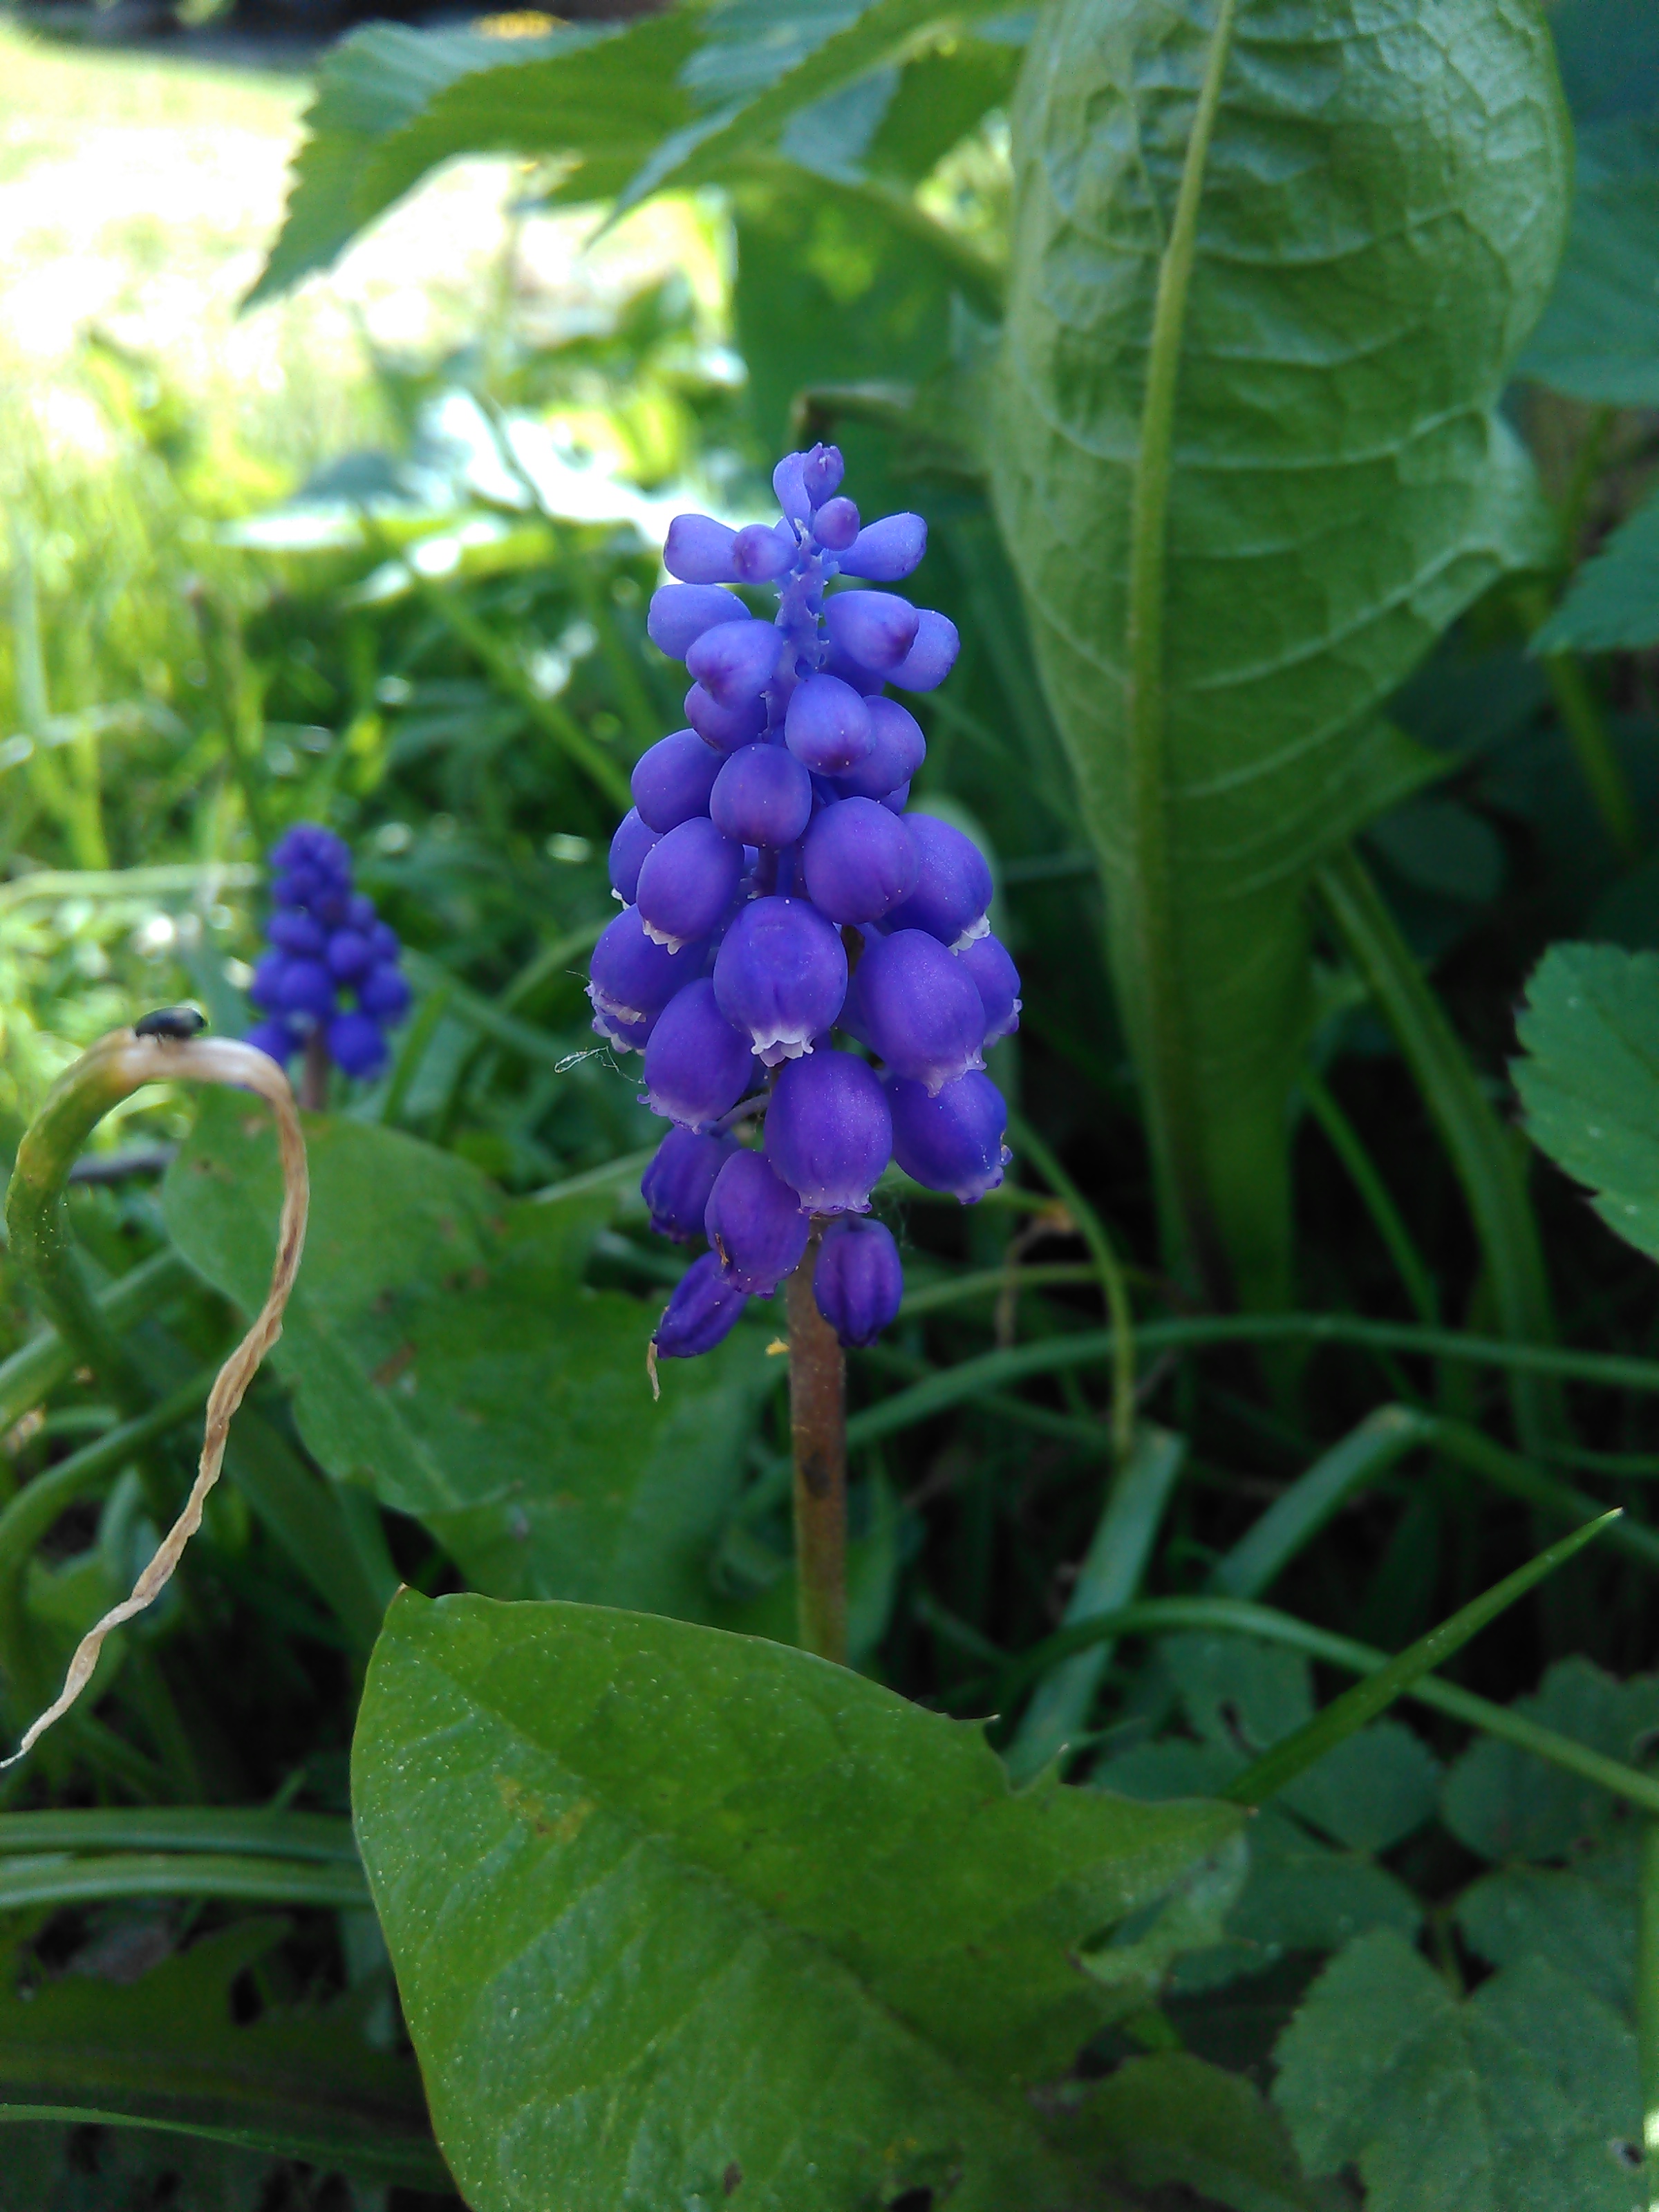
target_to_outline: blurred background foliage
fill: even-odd
[[[519,1198],[592,1175],[585,1281],[633,1295],[642,1346],[681,1257],[647,1232],[613,1165],[653,1140],[633,1080],[600,1049],[581,994],[586,951],[611,912],[605,852],[639,752],[681,719],[673,670],[645,642],[662,531],[690,505],[742,521],[762,513],[777,453],[833,435],[866,513],[903,505],[926,514],[917,595],[961,628],[962,661],[920,709],[930,750],[918,796],[961,813],[994,853],[1000,929],[1024,975],[1024,1014],[996,1073],[1026,1119],[1006,1198],[971,1212],[896,1201],[911,1305],[889,1341],[854,1364],[856,1523],[864,1663],[909,1695],[982,1711],[985,1685],[1063,1618],[1101,1511],[1107,1369],[1099,1353],[1011,1370],[888,1423],[881,1408],[939,1372],[1095,1328],[1097,1216],[1128,1257],[1144,1312],[1179,1318],[1161,1271],[1146,1147],[1102,953],[1100,898],[960,395],[994,331],[1010,193],[1006,107],[1029,20],[1018,13],[953,33],[789,117],[717,180],[692,174],[602,230],[584,195],[622,186],[539,155],[447,167],[439,127],[402,185],[436,172],[333,272],[236,318],[275,223],[301,89],[283,79],[65,50],[0,29],[12,87],[0,211],[27,191],[0,312],[0,1150],[8,1158],[57,1071],[118,1021],[192,996],[228,1031],[245,1027],[264,857],[302,818],[349,839],[417,990],[392,1066],[337,1109],[425,1141]],[[1659,565],[1636,527],[1659,462],[1659,61],[1650,10],[1567,0],[1555,12],[1580,134],[1580,212],[1556,305],[1507,401],[1561,520],[1553,572],[1505,581],[1457,624],[1392,704],[1445,773],[1364,841],[1398,927],[1506,1115],[1514,1006],[1549,943],[1568,935],[1659,947]],[[399,1577],[430,1591],[458,1586],[453,1552],[416,1517],[332,1482],[274,1381],[176,1591],[114,1644],[91,1705],[1,1782],[0,1807],[265,1807],[334,1822],[374,1597]],[[1492,1290],[1447,1154],[1406,1062],[1334,942],[1297,1107],[1298,1305],[1314,1313],[1491,1331]],[[10,1732],[70,1639],[118,1591],[183,1481],[191,1422],[129,1432],[99,1379],[30,1350],[37,1317],[0,1273],[0,1667]],[[204,1899],[178,1867],[136,1906],[119,1877],[75,1900],[21,1880],[0,1925],[33,1977],[72,1968],[124,2002],[124,1960],[191,1958],[257,1924],[179,2014],[208,2043],[227,2019],[337,2033],[362,2063],[398,2042],[383,1954],[360,1897],[341,1903],[288,1874]],[[1490,1370],[1372,1346],[1328,1346],[1267,1376],[1246,1352],[1150,1359],[1142,1407],[1186,1438],[1184,1478],[1146,1534],[1146,1588],[1168,1595],[1205,1589],[1253,1521],[1385,1399],[1512,1440]],[[1466,1459],[1378,1454],[1373,1477],[1287,1557],[1275,1602],[1392,1650],[1535,1549],[1562,1510],[1493,1486]],[[1254,2006],[1198,2025],[1199,1978],[1176,1992],[1174,2016],[1206,2049],[1259,2060],[1318,1964],[1357,1925],[1450,1926],[1451,1901],[1498,1848],[1437,1802],[1407,1753],[1400,1789],[1419,1809],[1382,1820],[1358,1901],[1297,1920],[1293,1881],[1253,1894]],[[173,1249],[156,1176],[197,1109],[152,1094],[105,1125],[73,1203],[93,1265],[174,1389],[228,1340],[229,1302]],[[0,2207],[419,2203],[409,2130],[347,2183],[313,2141],[299,2165],[179,2153],[177,2195],[120,2134],[10,2129]],[[1649,1561],[1598,1549],[1459,1662],[1470,1684],[1504,1701],[1553,1662],[1629,1674],[1658,1659]],[[1651,1355],[1652,1269],[1536,1161],[1532,1171],[1564,1344]],[[711,1547],[709,1605],[786,1634],[780,1382],[758,1362],[738,1441],[744,1486]],[[1133,1757],[1172,1729],[1214,1762],[1202,1668],[1220,1662],[1173,1646],[1100,1677],[1098,1743],[1120,1784],[1156,1791]],[[1659,1419],[1652,1396],[1575,1387],[1553,1480],[1647,1522]],[[329,62],[320,110],[362,79],[392,82],[413,33],[373,30]],[[533,55],[529,40],[444,33],[434,80]],[[307,233],[297,202],[287,274],[330,262],[343,238]],[[61,1511],[13,1516],[76,1455]],[[216,205],[216,130],[249,187]],[[1425,1741],[1443,1759],[1462,1741],[1443,1717]],[[350,1555],[357,1582],[318,1572],[319,1553]]]

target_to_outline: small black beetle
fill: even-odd
[[[133,1024],[135,1034],[140,1036],[158,1038],[166,1041],[184,1041],[193,1037],[208,1026],[206,1018],[196,1007],[185,1005],[161,1008],[143,1017]]]

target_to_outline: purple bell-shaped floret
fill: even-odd
[[[848,798],[823,808],[813,820],[802,844],[802,866],[809,896],[830,921],[837,924],[867,923],[887,915],[909,896],[917,881],[917,859],[909,823],[867,798]]]
[[[811,1225],[793,1190],[782,1182],[762,1154],[739,1150],[722,1168],[712,1190],[705,1214],[705,1231],[737,1286],[750,1295],[770,1296],[782,1279],[794,1271],[805,1252]]]
[[[823,673],[805,677],[793,693],[786,713],[785,734],[788,749],[813,773],[835,774],[854,767],[869,751],[873,741],[871,715],[864,696],[837,678]]]
[[[895,927],[923,930],[957,951],[989,931],[988,911],[994,887],[989,866],[974,842],[952,825],[925,812],[907,816],[915,840],[918,874],[915,890],[892,916]]]
[[[860,532],[860,512],[851,500],[842,495],[828,501],[814,513],[811,527],[814,538],[824,550],[839,555],[852,546]]]
[[[844,1216],[830,1224],[824,1233],[814,1270],[813,1290],[819,1311],[845,1347],[868,1347],[896,1316],[903,1292],[902,1267],[896,1242],[884,1224],[867,1218]]]
[[[297,1031],[286,1022],[276,1018],[270,1018],[255,1024],[246,1031],[244,1041],[285,1067],[301,1047],[302,1041]]]
[[[646,1039],[639,1026],[657,1018],[678,990],[694,979],[702,958],[702,947],[693,945],[672,953],[647,938],[636,908],[629,907],[613,919],[599,939],[592,957],[587,994],[595,1010],[594,1029],[626,1049],[641,1048]]]
[[[663,835],[647,825],[635,806],[623,817],[613,836],[609,850],[609,875],[612,890],[624,905],[635,903],[639,872],[646,855]]]
[[[743,871],[742,845],[724,836],[708,817],[696,817],[671,830],[647,855],[639,872],[637,908],[647,935],[672,951],[709,936],[736,896]]]
[[[335,1015],[326,1025],[325,1040],[330,1056],[347,1076],[368,1080],[379,1074],[389,1054],[386,1042],[379,1023],[368,1012],[348,1012]]]
[[[903,659],[887,673],[887,679],[902,689],[920,692],[935,690],[951,672],[959,653],[960,640],[955,625],[944,615],[930,609],[921,611],[915,642]]]
[[[922,517],[910,513],[899,513],[880,519],[864,527],[838,561],[842,574],[879,584],[898,581],[912,573],[927,553],[927,527]]]
[[[356,988],[359,1008],[385,1024],[400,1021],[410,1007],[411,995],[408,982],[399,969],[388,963],[378,963]]]
[[[748,1296],[732,1279],[715,1253],[710,1251],[695,1261],[677,1286],[654,1331],[651,1344],[658,1358],[696,1358],[714,1348],[730,1334],[748,1304]]]
[[[684,584],[704,586],[737,581],[737,573],[732,558],[735,529],[700,514],[690,513],[675,516],[669,525],[662,559],[670,574]]]
[[[757,698],[775,674],[783,641],[776,625],[754,617],[727,622],[702,634],[684,656],[688,671],[719,705],[734,708]]]
[[[745,611],[741,603],[729,592],[714,586],[676,582],[661,587],[653,594],[647,614],[647,630],[653,642],[669,658],[684,660],[694,642],[711,629],[742,618]]]
[[[312,959],[289,959],[281,985],[281,1012],[319,1021],[327,1019],[336,1010],[336,985],[325,961]]]
[[[769,744],[747,746],[727,759],[716,780],[709,801],[712,823],[724,836],[744,844],[778,851],[799,839],[811,819],[813,800],[811,779],[805,767],[785,747]]]
[[[836,788],[845,796],[880,799],[907,787],[926,757],[926,740],[918,723],[899,702],[878,696],[865,699],[873,737],[870,751],[849,769],[841,772],[836,778]]]
[[[684,706],[687,721],[707,744],[723,755],[751,744],[764,735],[766,727],[766,701],[761,695],[730,708],[720,704],[701,684],[693,684],[684,696]]]
[[[271,946],[289,956],[315,958],[323,957],[328,945],[328,933],[314,917],[300,908],[278,908],[267,927],[267,937]]]
[[[771,896],[755,899],[740,910],[720,945],[714,972],[714,989],[726,1018],[750,1037],[756,1053],[769,1067],[811,1052],[813,1040],[829,1030],[840,1011],[847,988],[847,956],[835,927],[805,899]]]
[[[738,532],[731,550],[736,581],[756,586],[777,580],[793,565],[799,551],[793,533],[786,523],[773,525],[752,524]]]
[[[986,1015],[974,980],[937,939],[920,931],[901,928],[889,936],[868,938],[857,974],[859,1035],[897,1076],[920,1083],[931,1093],[981,1065]]]
[[[879,1081],[864,1061],[848,1054],[824,1048],[784,1067],[778,1075],[768,1111],[764,1144],[767,1158],[810,1212],[833,1214],[867,1211],[871,1192],[891,1157],[891,1115]]]
[[[921,1084],[901,1079],[890,1084],[894,1155],[902,1169],[926,1188],[951,1194],[964,1204],[973,1203],[1000,1184],[1012,1156],[1002,1142],[1006,1125],[1006,1105],[996,1085],[983,1072],[970,1072],[932,1094]]]
[[[1018,1029],[1021,1005],[1019,974],[1004,944],[988,933],[963,947],[956,957],[976,985],[986,1015],[985,1049]]]
[[[701,1127],[719,1120],[744,1095],[754,1069],[747,1037],[733,1027],[718,1008],[712,983],[706,978],[693,981],[677,994],[660,1014],[645,1047],[642,1101],[655,1112],[685,1126]]]
[[[897,594],[859,589],[828,598],[824,609],[825,627],[832,647],[860,665],[886,675],[903,664],[917,641],[920,620],[917,609]]]
[[[703,1233],[705,1212],[710,1192],[722,1168],[738,1149],[734,1139],[677,1126],[666,1133],[642,1176],[640,1187],[653,1232],[677,1242],[689,1242]]]
[[[835,495],[843,478],[845,465],[842,452],[836,446],[818,442],[800,456],[799,482],[812,508],[820,507]]]
[[[645,825],[661,836],[690,818],[707,813],[709,795],[722,763],[722,756],[690,728],[666,736],[649,747],[635,764],[629,781],[635,809]]]

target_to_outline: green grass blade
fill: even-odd
[[[1389,1404],[1374,1410],[1285,1492],[1216,1567],[1210,1582],[1218,1594],[1243,1598],[1257,1598],[1337,1513],[1346,1500],[1425,1439],[1431,1425],[1425,1417],[1407,1407]]]
[[[253,1807],[146,1806],[135,1808],[55,1809],[0,1814],[0,1859],[33,1851],[76,1852],[112,1850],[240,1854],[355,1866],[358,1854],[349,1820],[327,1815]]]
[[[354,1865],[242,1855],[187,1851],[177,1853],[126,1852],[82,1858],[40,1852],[0,1861],[0,1911],[137,1897],[182,1897],[336,1909],[368,1909],[370,1900],[361,1870]]]
[[[1227,1786],[1223,1794],[1233,1801],[1254,1807],[1264,1803],[1345,1740],[1378,1716],[1416,1680],[1449,1658],[1492,1620],[1571,1559],[1619,1516],[1615,1510],[1581,1528],[1477,1597],[1332,1703],[1309,1723],[1277,1744]]]
[[[0,1364],[0,1430],[8,1429],[69,1376],[78,1357],[55,1329],[48,1328],[27,1341]],[[155,1315],[173,1293],[195,1280],[183,1257],[169,1246],[144,1261],[98,1293],[98,1302],[107,1326],[117,1333]]]

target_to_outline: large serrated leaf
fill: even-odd
[[[1529,0],[1061,0],[1042,17],[1015,107],[1016,216],[995,477],[1000,514],[1027,593],[1043,678],[1067,743],[1108,888],[1113,961],[1152,1110],[1167,1220],[1190,1257],[1253,1300],[1278,1300],[1288,1287],[1287,1097],[1310,1011],[1304,890],[1316,860],[1430,772],[1425,757],[1373,717],[1450,618],[1507,566],[1547,550],[1532,472],[1494,412],[1510,363],[1544,301],[1559,249],[1566,187],[1567,125],[1542,19]]]
[[[1651,1256],[1659,1257],[1659,954],[1626,951],[1610,945],[1567,945],[1553,947],[1532,977],[1516,1030],[1526,1054],[1511,1068],[1533,1141],[1569,1174],[1592,1188],[1595,1210],[1616,1233]]]
[[[784,1647],[660,1620],[557,1604],[511,1606],[404,1595],[394,1602],[368,1678],[354,1752],[354,1802],[362,1846],[444,2148],[475,2212],[544,2212],[550,2203],[643,2212],[739,2197],[757,2212],[862,2212],[918,2187],[948,2187],[951,2212],[1108,2212],[1115,2199],[1050,2144],[1028,2089],[1060,2075],[1109,2010],[1073,1954],[1237,1830],[1231,1809],[1202,1802],[1146,1808],[1045,1780],[1017,1795],[977,1728],[929,1714],[863,1679]]]
[[[477,1586],[499,1596],[566,1595],[707,1618],[715,1609],[705,1566],[739,1480],[754,1403],[770,1380],[757,1331],[742,1330],[705,1359],[675,1364],[653,1405],[642,1364],[653,1314],[631,1297],[581,1288],[580,1267],[607,1198],[541,1204],[507,1200],[462,1159],[371,1124],[318,1119],[307,1125],[313,1199],[306,1254],[273,1361],[295,1388],[296,1419],[309,1449],[335,1477],[371,1485],[384,1504],[422,1520]],[[170,1231],[191,1265],[246,1308],[257,1308],[268,1276],[277,1171],[264,1111],[222,1094],[205,1102],[193,1137],[170,1172],[163,1199]]]
[[[1483,1735],[1474,1741],[1449,1771],[1442,1815],[1447,1826],[1467,1847],[1490,1860],[1563,1858],[1609,1837],[1625,1817],[1623,1808],[1607,1790],[1516,1747]],[[1551,1666],[1535,1693],[1514,1700],[1514,1712],[1605,1755],[1626,1763],[1641,1763],[1645,1745],[1659,1724],[1659,1678],[1650,1675],[1619,1682],[1580,1655]]]
[[[1276,2099],[1305,2166],[1317,2175],[1355,2165],[1365,2183],[1370,2212],[1631,2212],[1630,2146],[1641,2139],[1634,2037],[1610,2008],[1536,1958],[1503,1970],[1462,2003],[1431,1967],[1395,1936],[1380,1932],[1360,1938],[1323,1973],[1277,2046]]]

